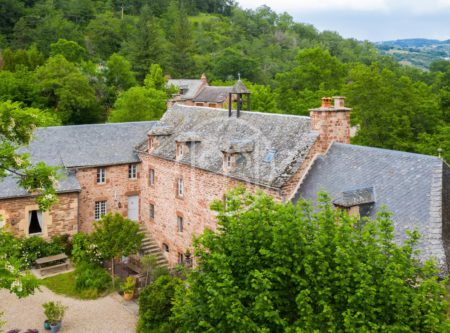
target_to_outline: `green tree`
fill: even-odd
[[[166,55],[167,43],[164,34],[156,18],[151,13],[149,8],[145,6],[142,11],[137,24],[129,39],[124,46],[124,52],[131,61],[137,74],[139,79],[143,80],[145,74],[152,63],[162,64],[166,63],[167,53]]]
[[[46,210],[57,200],[55,186],[58,178],[57,173],[57,169],[50,167],[41,162],[34,164],[30,162],[28,154],[16,152],[19,148],[27,145],[31,140],[33,130],[38,126],[42,126],[55,125],[55,119],[38,109],[24,107],[18,102],[5,101],[7,102],[0,102],[0,135],[2,139],[0,142],[0,179],[5,177],[10,174],[16,176],[19,185],[30,192],[37,194],[36,200],[42,210]]]
[[[119,91],[123,91],[129,89],[137,84],[136,80],[135,75],[131,69],[131,63],[122,56],[116,53],[113,53],[107,62],[107,69],[106,76],[108,85],[114,87]]]
[[[331,55],[328,51],[319,48],[301,50],[295,60],[295,67],[290,71],[276,75],[276,90],[278,98],[277,102],[278,108],[284,112],[302,115],[308,114],[308,109],[319,106],[317,104],[321,97],[336,94],[340,89],[346,76],[345,66],[335,57]]]
[[[82,74],[75,64],[68,62],[61,54],[48,59],[44,66],[40,67],[37,71],[37,76],[42,94],[46,97],[48,106],[54,110],[64,124],[74,124],[93,123],[99,121],[100,117],[100,109],[96,97],[95,90],[90,86],[88,78]]]
[[[87,59],[87,53],[85,48],[81,47],[78,43],[64,39],[60,39],[55,43],[50,44],[51,51],[50,49],[50,56],[63,55],[69,62],[79,62]]]
[[[149,72],[146,76],[144,82],[145,87],[163,91],[166,89],[166,80],[163,74],[162,67],[157,64],[153,64],[150,66],[150,70]]]
[[[119,95],[119,96],[109,117],[108,121],[113,122],[128,122],[137,121],[158,120],[166,110],[167,96],[165,92],[151,88],[141,87],[133,87]]]
[[[213,73],[217,79],[226,80],[236,78],[240,74],[244,78],[250,80],[250,81],[254,79],[258,70],[258,64],[255,59],[234,48],[226,48],[217,54],[217,57],[214,62],[213,69]]]
[[[226,203],[217,200],[212,207],[217,213],[218,231],[208,230],[195,241],[197,267],[188,277],[184,289],[177,293],[172,318],[181,327],[176,332],[448,332],[449,324],[446,280],[440,282],[434,262],[428,261],[421,264],[416,258],[417,232],[411,232],[407,241],[401,246],[395,244],[392,222],[388,213],[381,211],[375,219],[371,220],[349,216],[347,212],[335,209],[326,195],[321,193],[317,209],[304,200],[295,205],[281,203],[262,193],[251,194],[239,189],[226,196]]]
[[[87,46],[90,51],[102,59],[106,59],[114,53],[119,52],[123,39],[121,31],[121,21],[110,12],[99,14],[95,19],[91,20],[86,28]]]
[[[139,317],[138,332],[143,333],[170,333],[175,332],[175,326],[169,319],[171,314],[172,304],[176,289],[183,283],[179,278],[173,277],[167,274],[158,278],[157,280],[143,289],[139,297]]]
[[[247,87],[251,93],[251,110],[263,112],[277,113],[278,111],[276,103],[277,95],[271,90],[270,86],[261,85],[255,84],[250,84],[246,83]]]
[[[117,213],[115,214],[109,214],[105,216],[100,220],[94,223],[94,230],[92,234],[92,240],[97,246],[102,257],[107,260],[111,260],[112,274],[112,280],[114,286],[114,279],[115,281],[114,259],[133,254],[138,252],[141,247],[141,244],[144,237],[143,233],[139,231],[139,224],[123,217],[123,216]]]

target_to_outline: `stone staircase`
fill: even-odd
[[[145,238],[143,239],[142,244],[141,253],[144,255],[153,255],[157,257],[157,265],[159,266],[163,266],[168,267],[168,263],[162,252],[159,247],[155,240],[152,237],[145,225],[140,225],[140,231],[141,231],[145,234]]]

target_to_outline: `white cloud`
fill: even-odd
[[[343,11],[355,11],[374,12],[395,13],[400,11],[403,13],[410,13],[416,15],[425,15],[433,13],[438,13],[443,10],[450,9],[450,0],[261,0],[238,0],[241,7],[248,8],[255,8],[264,4],[267,5],[277,12],[293,12],[302,13],[328,11],[336,10]]]

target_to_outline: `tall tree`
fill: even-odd
[[[119,51],[123,41],[123,37],[121,31],[121,21],[110,12],[106,12],[96,16],[93,20],[91,20],[86,28],[87,48],[94,54],[102,59],[106,59],[114,53]]]
[[[68,62],[61,54],[48,59],[44,66],[40,67],[37,72],[37,76],[42,94],[46,97],[48,106],[52,108],[58,115],[64,124],[79,124],[96,122],[100,120],[100,112],[94,89],[90,86],[88,78],[82,74],[75,64]]]
[[[437,270],[433,262],[418,263],[415,247],[418,237],[416,232],[410,233],[408,240],[401,246],[395,245],[391,215],[383,211],[373,220],[361,220],[333,207],[328,197],[322,193],[317,211],[310,203],[301,202],[295,206],[281,203],[262,193],[252,195],[239,189],[226,196],[227,205],[222,201],[215,202],[213,206],[218,218],[218,230],[205,232],[195,243],[197,268],[189,275],[184,288],[176,295],[173,320],[179,325],[178,332],[448,332],[449,326],[446,280],[438,281]]]
[[[153,16],[150,10],[147,6],[144,6],[141,13],[137,24],[129,40],[125,43],[124,50],[128,57],[131,61],[137,74],[139,79],[143,80],[146,73],[152,63],[165,64],[166,62],[166,56],[167,42],[163,32],[158,23],[157,18]]]
[[[115,281],[114,274],[114,259],[133,254],[138,252],[141,247],[141,244],[144,237],[143,233],[139,231],[139,224],[123,217],[117,213],[115,214],[109,214],[105,216],[100,220],[94,223],[94,230],[92,234],[92,239],[97,246],[103,258],[111,261],[113,286]]]

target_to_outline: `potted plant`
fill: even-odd
[[[133,277],[129,276],[126,280],[121,286],[121,290],[123,291],[124,295],[124,299],[128,301],[132,300],[132,299],[134,295],[134,291],[136,283],[135,279]]]
[[[50,328],[51,332],[54,333],[58,332],[61,326],[62,319],[67,308],[60,301],[56,302],[50,301],[42,305],[44,309],[44,313],[47,319],[44,323],[44,328],[48,330]]]

